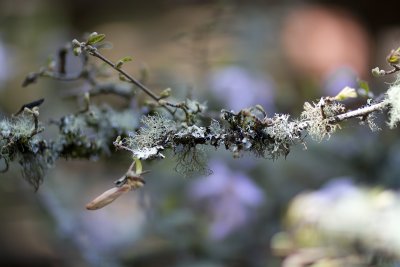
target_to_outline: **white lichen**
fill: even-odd
[[[175,134],[176,137],[181,138],[185,137],[186,136],[191,136],[196,139],[197,138],[204,138],[206,134],[206,130],[204,127],[200,127],[195,125],[188,127]]]
[[[274,122],[273,126],[265,128],[266,133],[276,140],[290,140],[292,139],[293,127],[293,122],[289,122],[289,115],[284,114],[280,115],[281,114],[276,114],[274,117]]]
[[[163,146],[157,146],[149,148],[145,147],[141,149],[137,149],[133,151],[133,157],[142,160],[144,160],[156,158],[165,158],[165,156],[161,153],[160,152],[165,149],[164,148]]]
[[[376,115],[374,113],[370,113],[365,120],[363,120],[359,123],[362,125],[367,124],[371,131],[374,132],[380,131],[382,129],[375,123]]]
[[[135,150],[137,149],[141,150],[144,148],[151,148],[156,146],[166,137],[167,133],[176,131],[176,125],[174,121],[170,120],[159,114],[156,114],[152,116],[146,116],[142,118],[142,123],[145,125],[139,129],[138,133],[133,134],[126,139],[126,144]]]
[[[24,114],[21,115],[16,117],[11,121],[11,132],[14,137],[18,139],[26,138],[30,137],[34,128],[34,123],[32,117]]]
[[[395,128],[400,120],[400,75],[399,75],[396,80],[391,86],[388,90],[386,94],[386,100],[385,98],[386,103],[390,105],[389,115],[389,119],[388,124],[391,129]]]
[[[273,119],[274,122],[272,126],[265,128],[264,132],[270,136],[273,141],[273,145],[268,148],[268,152],[274,160],[283,155],[284,157],[288,154],[290,150],[290,146],[297,141],[299,141],[299,137],[295,133],[296,122],[289,120],[289,115],[283,114],[282,115],[276,114]]]
[[[10,136],[11,134],[11,128],[10,121],[6,119],[0,121],[0,138],[6,138]]]
[[[339,128],[340,128],[339,124],[331,123],[330,119],[339,114],[344,112],[344,106],[337,102],[326,101],[322,98],[318,103],[312,103],[306,102],[304,105],[304,110],[301,115],[301,120],[308,123],[308,132],[312,139],[316,141],[321,142],[325,138],[330,138],[331,134],[335,132]]]

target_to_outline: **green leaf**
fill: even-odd
[[[124,63],[132,61],[132,58],[128,56],[127,56],[123,58],[118,61],[115,65],[115,66],[117,69],[121,68]]]
[[[140,160],[141,159],[139,159],[135,157],[132,159],[135,161],[136,167],[136,171],[135,171],[137,175],[140,175],[142,172],[142,164]]]
[[[100,42],[104,40],[105,38],[105,34],[98,34],[95,32],[91,34],[90,35],[86,43],[89,45],[92,45]]]
[[[98,49],[111,49],[113,48],[113,44],[110,42],[107,41],[103,42],[101,44],[97,44],[96,47]]]
[[[368,94],[370,90],[368,83],[366,81],[359,79],[357,80],[359,88],[365,90],[365,93]]]

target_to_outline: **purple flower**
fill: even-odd
[[[359,191],[355,185],[353,183],[348,177],[340,177],[335,179],[328,182],[324,187],[317,191],[313,193],[314,195],[319,197],[320,199],[324,199],[325,201],[334,202],[338,199],[348,195],[355,194]]]
[[[295,202],[295,208],[293,212],[303,218],[305,222],[313,223],[317,223],[320,219],[324,217],[327,211],[331,210],[336,204],[344,199],[352,198],[360,195],[361,191],[356,187],[348,177],[340,177],[335,179],[328,182],[325,186],[318,190],[307,194],[302,194]]]
[[[273,82],[260,75],[250,72],[243,68],[236,66],[233,66],[215,71],[211,76],[209,82],[210,82],[210,86],[215,95],[219,100],[223,101],[227,108],[237,111],[246,108],[260,104],[268,111],[272,111],[273,109],[274,87]]]
[[[263,203],[265,199],[263,191],[244,174],[240,172],[234,172],[229,169],[221,162],[215,160],[211,167],[214,171],[213,175],[199,179],[192,183],[189,189],[190,197],[200,203],[204,204],[208,213],[212,218],[209,231],[210,238],[217,240],[222,239],[237,229],[243,226],[250,221],[254,214],[255,209]]]
[[[88,263],[92,266],[117,266],[117,257],[120,250],[132,245],[136,241],[139,236],[145,221],[145,214],[138,202],[138,198],[137,194],[126,194],[121,200],[119,204],[113,205],[95,212],[79,211],[83,209],[75,206],[70,202],[65,202],[60,199],[60,195],[70,195],[65,193],[70,191],[63,191],[57,187],[50,187],[46,184],[45,189],[40,192],[42,202],[57,223],[59,235],[73,242]],[[102,189],[105,185],[98,185],[91,194],[97,192]],[[130,205],[121,205],[122,201],[130,202]],[[77,195],[77,199],[81,199],[81,195]],[[89,198],[85,194],[84,198]],[[83,203],[79,200],[78,203]]]

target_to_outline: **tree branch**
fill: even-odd
[[[39,126],[37,105],[42,101],[36,101],[24,106],[33,116],[33,125],[18,117],[13,122],[0,121],[10,129],[0,132],[0,143],[2,147],[0,158],[6,159],[6,166],[15,159],[23,158],[22,165],[27,176],[40,177],[48,165],[60,157],[83,158],[92,158],[109,152],[112,147],[128,151],[139,159],[164,158],[162,152],[167,149],[172,149],[178,156],[178,165],[185,167],[192,164],[200,165],[203,157],[199,147],[206,146],[223,147],[232,152],[235,158],[244,152],[250,152],[260,157],[275,159],[289,154],[292,145],[305,144],[305,137],[310,136],[315,140],[320,141],[331,135],[339,127],[338,123],[355,118],[368,119],[371,129],[373,124],[370,114],[390,108],[395,109],[395,105],[390,101],[390,94],[386,94],[379,102],[367,105],[351,111],[346,111],[346,107],[341,101],[348,98],[357,97],[356,89],[345,87],[336,97],[323,97],[317,102],[305,103],[303,111],[299,119],[290,119],[289,114],[276,114],[269,118],[263,108],[257,105],[237,112],[222,110],[218,119],[214,119],[207,115],[206,106],[196,101],[188,99],[179,103],[170,103],[165,100],[170,94],[171,89],[167,88],[158,95],[120,67],[131,58],[126,57],[115,63],[104,56],[99,52],[96,44],[106,37],[102,34],[92,33],[86,42],[73,41],[72,51],[77,55],[82,55],[83,63],[82,72],[74,78],[83,78],[90,83],[90,91],[84,92],[85,108],[79,112],[64,116],[56,124],[60,130],[55,140],[46,140],[38,134],[42,130]],[[172,120],[161,115],[146,116],[142,117],[142,127],[135,123],[130,113],[137,115],[132,109],[117,111],[109,107],[100,108],[89,103],[90,93],[94,95],[99,94],[110,93],[131,99],[134,95],[132,88],[118,87],[114,84],[99,84],[96,79],[97,70],[95,65],[88,65],[89,56],[97,58],[119,73],[126,80],[140,89],[160,106],[166,109],[173,116]],[[59,80],[70,76],[62,70],[54,73],[50,67],[27,76],[24,85],[35,82],[38,76],[46,76]],[[203,166],[194,166],[185,170],[209,170]],[[206,127],[198,122],[211,121]],[[34,175],[29,175],[34,168],[38,169]],[[398,66],[392,64],[396,71],[400,70]],[[65,50],[61,56],[65,62]],[[36,161],[31,165],[28,159]],[[176,114],[177,109],[183,113]],[[374,71],[380,73],[380,69]]]

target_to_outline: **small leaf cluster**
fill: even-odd
[[[400,47],[399,47],[396,49],[391,50],[391,51],[386,58],[386,62],[394,69],[388,71],[384,70],[382,70],[378,67],[372,69],[372,75],[376,77],[382,76],[395,73],[400,71]]]

